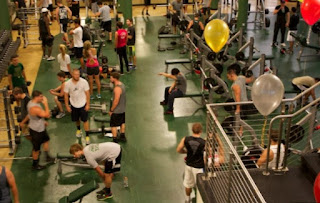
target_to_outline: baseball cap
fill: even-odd
[[[49,11],[48,10],[47,8],[42,8],[41,13],[45,13]]]
[[[280,0],[281,3],[285,3],[287,1],[284,0]]]

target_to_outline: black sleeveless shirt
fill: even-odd
[[[187,154],[186,163],[187,165],[196,168],[204,168],[204,161],[203,157],[205,146],[205,140],[199,137],[190,136],[186,136],[188,137],[185,137],[184,146],[185,146],[187,150]]]

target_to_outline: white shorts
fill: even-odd
[[[289,34],[292,33],[297,34],[297,31],[288,31],[287,36],[287,41],[290,42],[295,41],[295,38]]]
[[[194,168],[186,165],[185,168],[184,179],[183,183],[184,187],[189,188],[194,188],[196,184],[196,177],[198,173],[203,173],[203,169],[201,168]]]

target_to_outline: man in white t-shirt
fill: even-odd
[[[108,5],[104,5],[103,6],[102,1],[99,0],[97,4],[98,4],[99,10],[98,12],[93,14],[93,15],[91,16],[96,17],[100,16],[101,20],[101,22],[100,26],[103,30],[108,32],[109,33],[109,37],[108,42],[111,42],[112,40],[112,35],[111,28],[112,24],[111,17],[110,15],[111,11],[110,7]],[[104,36],[104,33],[103,34]]]
[[[75,28],[76,29],[71,30],[69,34],[74,36],[73,38],[75,53],[75,57],[79,60],[81,64],[81,68],[84,69],[85,67],[84,61],[83,58],[83,42],[82,38],[83,34],[83,30],[81,26],[80,25],[80,19],[78,18],[74,20]]]
[[[101,178],[103,179],[105,186],[102,190],[97,192],[97,199],[100,201],[108,199],[113,197],[111,190],[112,179],[114,175],[114,172],[120,171],[121,163],[122,150],[120,145],[116,143],[110,142],[106,142],[98,144],[91,144],[83,148],[83,146],[79,144],[75,144],[71,145],[69,152],[74,155],[75,158],[80,158],[85,156],[87,163],[93,168],[94,168]],[[100,162],[104,163],[105,168],[103,172],[99,165]]]
[[[80,121],[84,122],[83,123],[84,129],[86,133],[86,144],[90,143],[89,135],[89,131],[88,112],[90,108],[90,101],[89,86],[88,82],[84,79],[80,77],[80,72],[78,69],[74,69],[72,75],[72,79],[66,82],[65,83],[64,91],[65,93],[64,95],[65,105],[68,112],[71,112],[71,117],[73,122],[76,122],[77,131],[76,132],[76,136],[80,138],[82,137],[82,133],[80,129]],[[70,100],[71,108],[70,108],[69,104],[69,100]]]

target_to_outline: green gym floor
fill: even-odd
[[[184,169],[184,156],[176,153],[176,147],[181,138],[191,134],[191,127],[193,122],[200,122],[205,126],[205,110],[198,110],[199,106],[189,99],[178,99],[175,103],[174,116],[163,116],[163,107],[158,104],[163,98],[164,88],[173,83],[156,74],[165,70],[164,59],[184,58],[188,55],[179,55],[180,48],[171,51],[157,52],[157,31],[166,21],[164,17],[155,17],[145,18],[137,17],[136,22],[136,45],[137,69],[121,77],[121,81],[126,85],[127,95],[126,128],[127,143],[121,143],[123,150],[121,173],[116,174],[112,186],[113,198],[107,202],[131,203],[135,202],[140,203],[158,202],[175,203],[184,201],[184,190],[182,177]],[[44,171],[31,171],[31,160],[14,160],[12,170],[15,175],[22,203],[51,202],[57,202],[60,198],[93,179],[99,182],[100,187],[104,187],[102,182],[94,170],[63,166],[62,176],[57,174],[57,164],[49,165]],[[273,53],[276,57],[274,63],[278,70],[278,74],[287,89],[291,89],[291,78],[304,75],[319,76],[320,58],[308,58],[309,61],[298,62],[295,55],[280,55],[279,50],[270,48],[273,31],[273,21],[270,28],[264,31],[258,30],[254,31],[248,30],[248,36],[254,36],[257,48],[267,54]],[[68,153],[69,146],[76,142],[75,131],[75,126],[71,121],[70,114],[61,119],[53,118],[49,120],[48,132],[51,138],[51,152],[53,156],[59,153]],[[42,61],[35,84],[34,88],[43,92],[49,99],[51,109],[54,105],[53,98],[49,93],[49,89],[56,87],[59,83],[55,76],[59,69],[57,61],[52,62]],[[24,138],[18,148],[16,156],[21,157],[29,156],[31,152],[31,143]],[[104,48],[103,54],[109,57],[110,65],[117,65],[117,57],[112,45],[108,44]],[[188,87],[187,92],[194,92],[199,91],[200,83],[196,84],[197,76],[193,74],[188,74]],[[110,142],[111,139],[95,133],[91,138],[91,142]],[[94,191],[84,198],[83,202],[96,202],[96,196]],[[111,96],[110,91],[106,90],[102,94],[102,100],[108,104]],[[60,37],[56,37],[53,56],[57,56]],[[123,188],[123,176],[127,176],[129,181],[129,188]],[[71,67],[76,69],[80,65],[74,60]],[[184,74],[187,70],[177,65]],[[96,128],[95,124],[91,121],[91,128]],[[313,53],[312,49],[305,52]],[[294,48],[296,54],[299,48]]]

